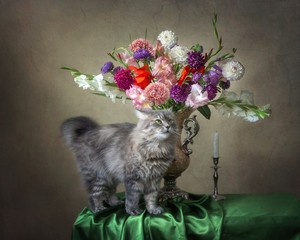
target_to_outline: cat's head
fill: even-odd
[[[144,110],[146,109],[142,110],[136,110],[136,115],[139,120],[138,124],[137,125],[137,129],[139,132],[140,130],[143,135],[146,135],[149,140],[158,141],[163,141],[171,137],[178,136],[178,132],[173,112],[170,110],[154,110],[150,109]]]

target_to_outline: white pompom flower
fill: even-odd
[[[242,78],[244,74],[245,70],[244,66],[239,62],[237,61],[232,60],[225,63],[225,64],[221,66],[222,70],[222,74],[227,80],[232,81],[238,80]]]
[[[168,54],[169,56],[175,63],[182,64],[186,63],[188,55],[186,54],[190,51],[189,50],[187,47],[181,46],[174,46],[169,52]]]
[[[157,40],[159,40],[164,48],[167,50],[171,49],[173,47],[177,44],[178,39],[177,35],[173,32],[169,30],[167,30],[162,32],[158,35]]]

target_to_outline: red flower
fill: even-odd
[[[195,68],[192,69],[187,65],[182,71],[181,75],[177,83],[180,87],[182,85],[185,80],[190,80],[191,78],[187,76],[191,73],[199,72],[200,73],[204,74],[205,70],[205,66],[203,66],[199,69],[195,69]]]
[[[191,71],[191,68],[188,66],[186,66],[182,71],[181,75],[178,81],[178,85],[181,86],[184,81],[185,79],[186,81],[187,77]]]
[[[133,84],[138,86],[143,89],[145,89],[150,83],[153,78],[149,69],[149,66],[145,64],[143,67],[139,68],[137,68],[133,66],[128,66],[128,68],[134,72],[135,76],[135,80]]]

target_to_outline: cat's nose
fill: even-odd
[[[168,131],[170,127],[169,125],[168,125],[166,126],[165,126]]]

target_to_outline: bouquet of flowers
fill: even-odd
[[[219,35],[216,25],[217,21],[217,16],[215,15],[212,20],[214,31],[218,45],[217,49],[212,49],[205,53],[201,44],[196,44],[190,48],[178,44],[178,38],[174,32],[167,30],[160,33],[157,38],[157,42],[153,45],[147,40],[147,36],[133,40],[127,47],[116,48],[108,54],[112,59],[112,61],[105,62],[101,69],[101,73],[97,75],[85,74],[74,68],[64,67],[62,69],[69,70],[74,77],[75,82],[84,89],[88,89],[99,95],[109,97],[114,101],[117,99],[122,99],[124,104],[126,99],[131,100],[135,108],[140,109],[148,108],[157,109],[171,109],[175,112],[188,107],[196,109],[205,117],[209,120],[211,113],[209,106],[213,106],[224,114],[238,116],[252,122],[262,119],[270,115],[270,106],[266,105],[261,107],[254,105],[253,94],[247,91],[243,91],[239,94],[228,91],[232,82],[235,82],[243,77],[245,70],[243,65],[239,62],[233,59],[236,52],[234,47],[231,53],[219,54],[223,48],[222,39]]]

